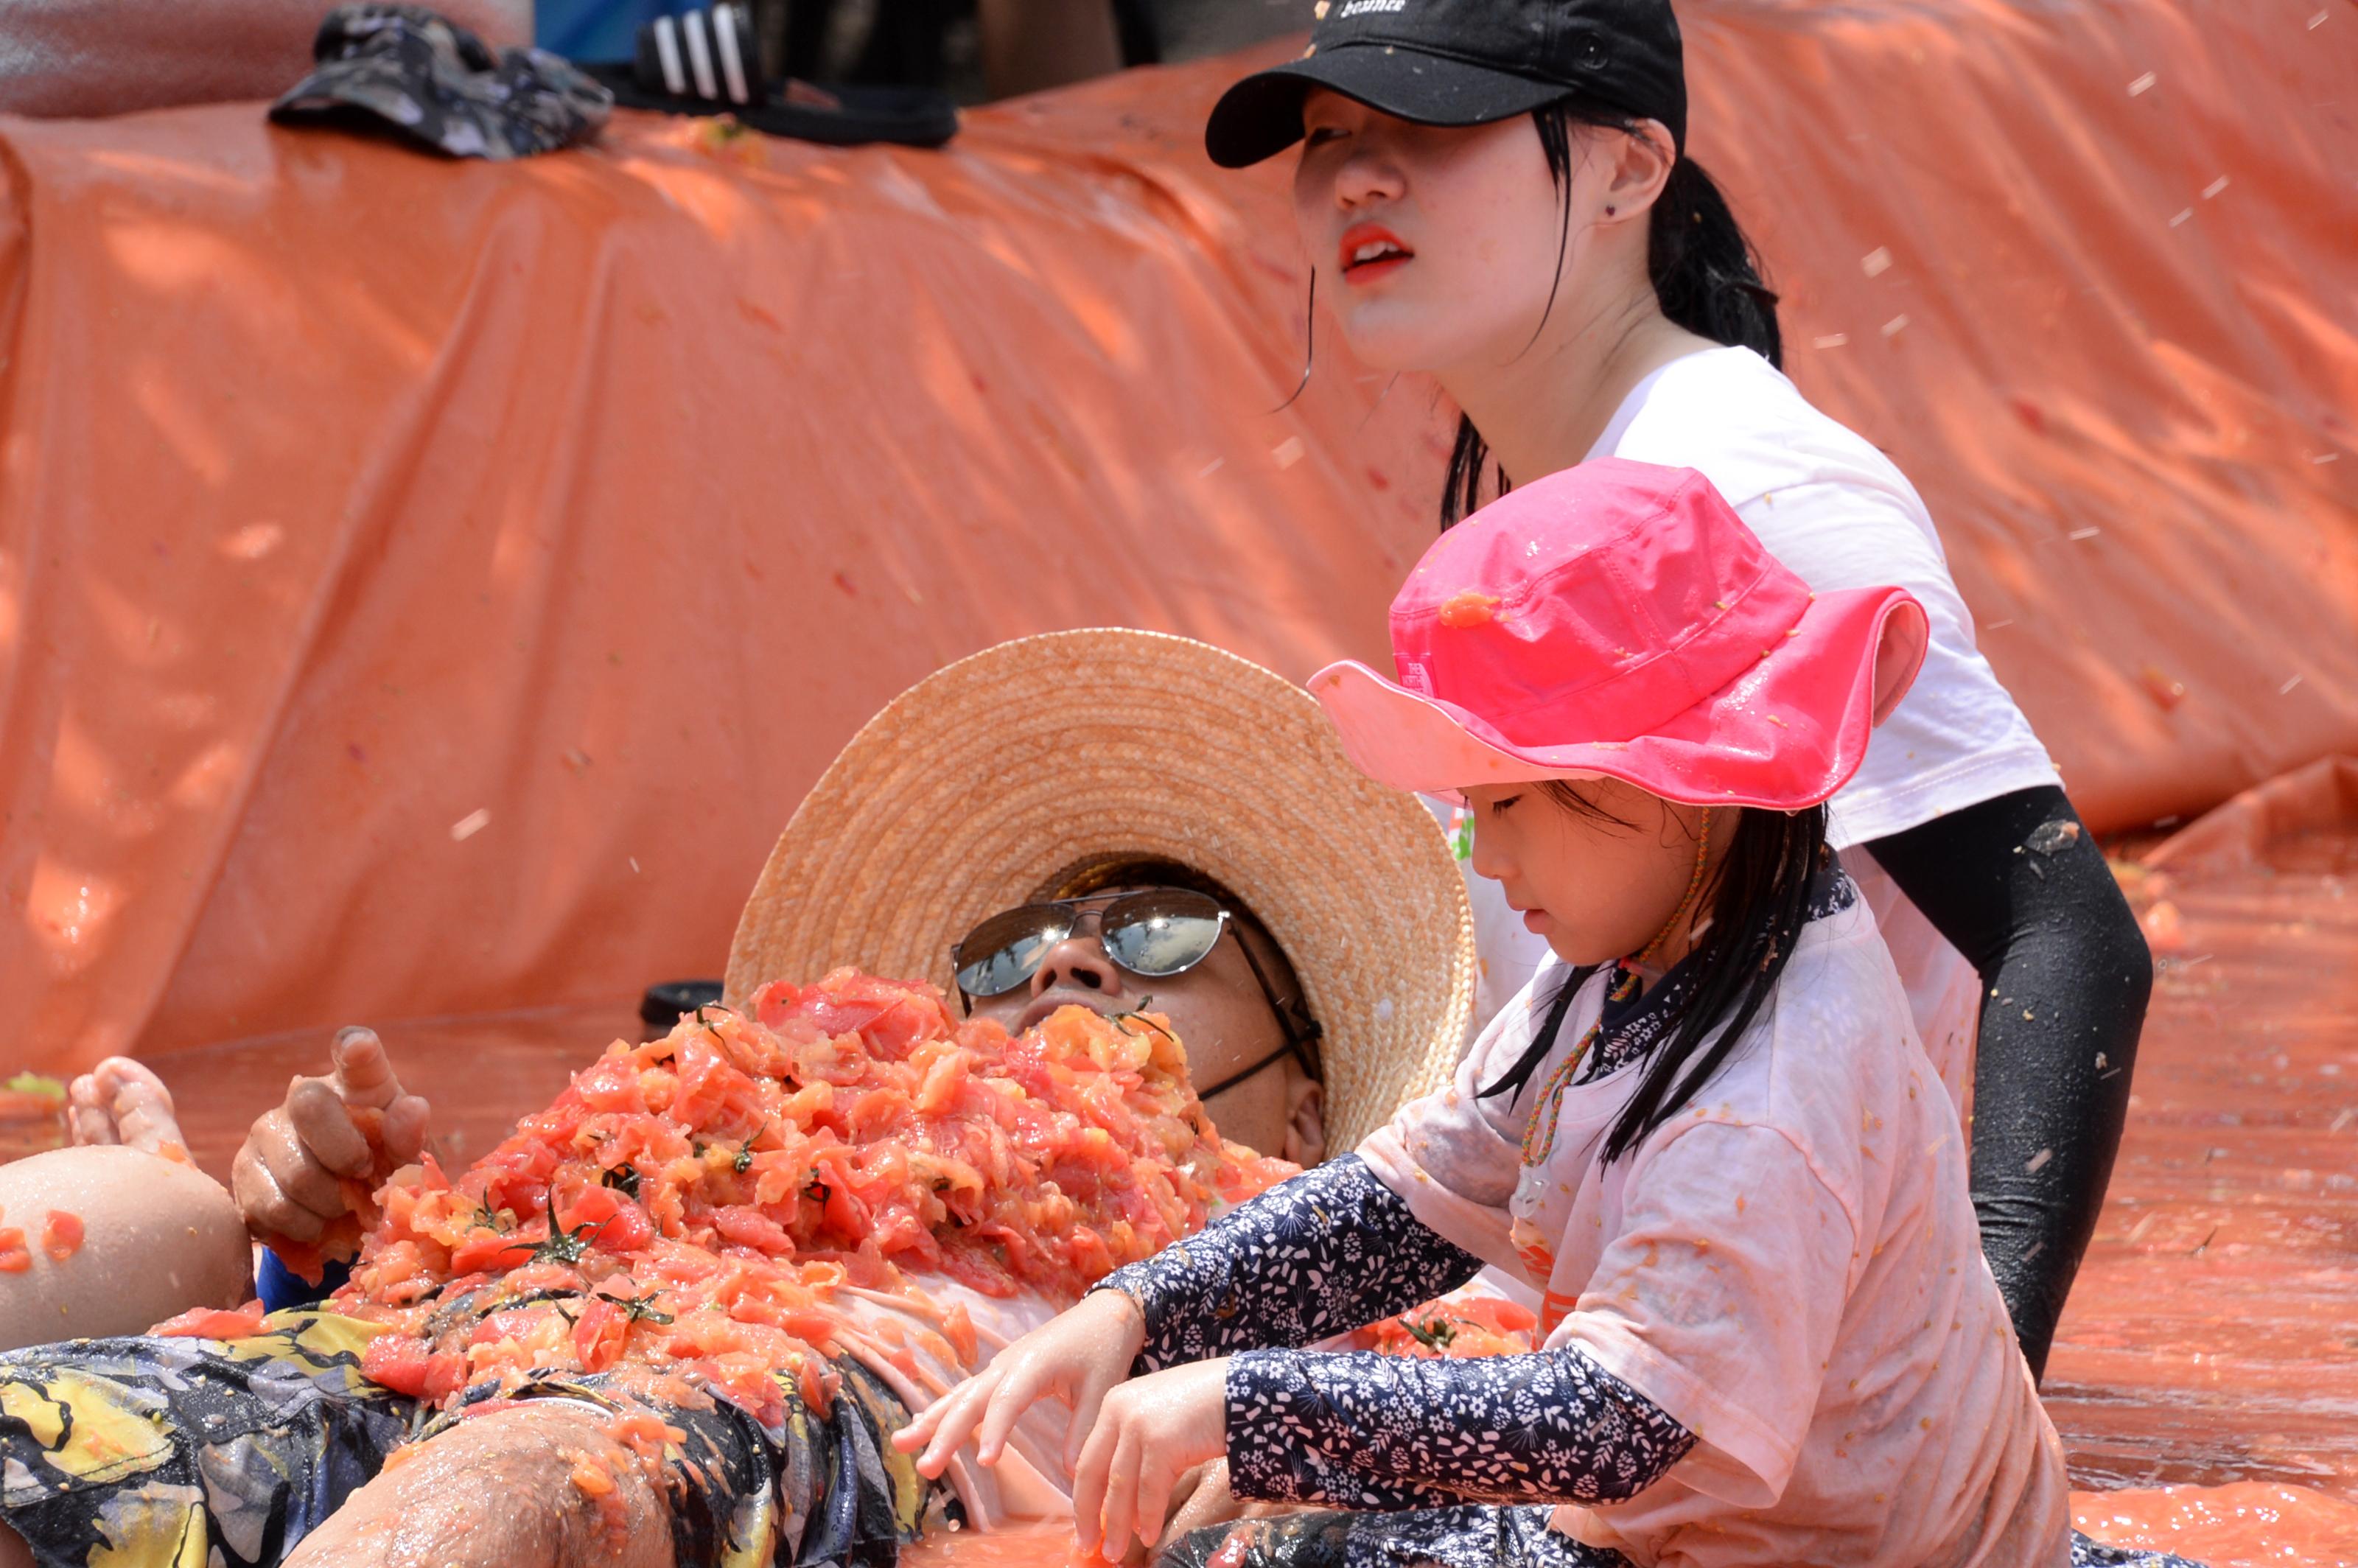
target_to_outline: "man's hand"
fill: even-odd
[[[331,1046],[331,1072],[325,1076],[295,1078],[282,1105],[257,1119],[233,1163],[233,1194],[250,1231],[259,1238],[284,1237],[298,1242],[316,1242],[330,1222],[353,1210],[344,1182],[370,1184],[420,1157],[427,1132],[428,1108],[425,1099],[404,1092],[377,1035],[363,1027],[341,1031]],[[375,1121],[380,1147],[373,1147],[361,1122]]]
[[[1150,1549],[1161,1537],[1174,1487],[1188,1471],[1224,1455],[1226,1444],[1226,1357],[1179,1367],[1125,1383],[1108,1395],[1085,1446],[1075,1476],[1074,1509],[1079,1548],[1109,1556],[1127,1552],[1132,1535]]]

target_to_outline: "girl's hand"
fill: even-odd
[[[1245,1518],[1249,1507],[1234,1497],[1228,1465],[1225,1457],[1203,1465],[1183,1476],[1172,1497],[1172,1509],[1156,1546],[1158,1552],[1168,1549],[1192,1531]]]
[[[1110,1556],[1125,1552],[1133,1535],[1151,1550],[1160,1538],[1174,1487],[1188,1471],[1226,1454],[1226,1357],[1165,1370],[1117,1387],[1107,1398],[1076,1466],[1074,1507],[1079,1548]]]
[[[928,1478],[938,1478],[957,1449],[980,1427],[977,1458],[985,1465],[997,1465],[1016,1420],[1042,1397],[1054,1394],[1071,1407],[1073,1412],[1063,1461],[1072,1470],[1109,1391],[1124,1380],[1144,1341],[1145,1325],[1137,1304],[1118,1289],[1093,1292],[1079,1303],[1008,1346],[981,1372],[966,1380],[893,1436],[894,1446],[905,1453],[925,1446],[916,1466]]]

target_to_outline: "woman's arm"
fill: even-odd
[[[1985,1249],[2034,1375],[2042,1375],[2057,1322],[2099,1213],[2126,1113],[2134,1057],[2151,988],[2153,965],[2144,937],[2099,849],[2059,788],[2039,786],[1999,796],[1866,846],[1895,882],[1980,975],[1983,991],[1974,1093],[1971,1181]]]
[[[1100,1289],[1119,1289],[1140,1305],[1147,1335],[1133,1371],[1139,1374],[1259,1346],[1297,1346],[1359,1327],[1462,1285],[1481,1270],[1480,1260],[1426,1227],[1357,1155],[1347,1155],[1281,1184],[1216,1220],[1196,1236],[1107,1277]]]
[[[1352,1509],[1425,1508],[1462,1501],[1602,1503],[1627,1500],[1653,1484],[1693,1447],[1694,1435],[1576,1346],[1531,1355],[1457,1360],[1264,1351],[1242,1353],[1230,1361],[1227,1379],[1228,1462],[1232,1487],[1238,1498],[1326,1503]]]

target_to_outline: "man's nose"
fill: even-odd
[[[1059,988],[1120,996],[1123,989],[1121,975],[1095,937],[1072,937],[1059,944],[1044,957],[1031,984],[1034,998]]]

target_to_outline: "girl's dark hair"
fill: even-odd
[[[1768,287],[1759,256],[1715,185],[1700,166],[1683,155],[1677,159],[1650,215],[1649,272],[1662,312],[1676,325],[1724,345],[1749,347],[1781,369],[1781,340],[1775,293]],[[1558,284],[1569,236],[1572,126],[1577,123],[1636,133],[1639,124],[1626,115],[1574,98],[1541,106],[1532,113],[1544,156],[1563,205],[1563,239],[1559,243]],[[1470,418],[1461,416],[1442,501],[1442,526],[1444,531],[1478,507],[1488,449]],[[1501,469],[1495,475],[1499,493],[1510,486]]]
[[[1743,809],[1725,853],[1705,891],[1709,923],[1689,957],[1693,978],[1660,1044],[1655,1047],[1627,1105],[1607,1132],[1601,1152],[1605,1163],[1617,1160],[1688,1106],[1725,1061],[1771,997],[1805,925],[1818,872],[1831,863],[1823,806],[1789,814],[1765,809]],[[1521,1090],[1555,1043],[1556,1028],[1541,1029],[1525,1055],[1480,1092],[1482,1098]],[[1540,788],[1564,809],[1639,830],[1639,825],[1615,817],[1559,780]],[[1548,1017],[1560,1025],[1570,994],[1585,982],[1590,971],[1574,971]]]

